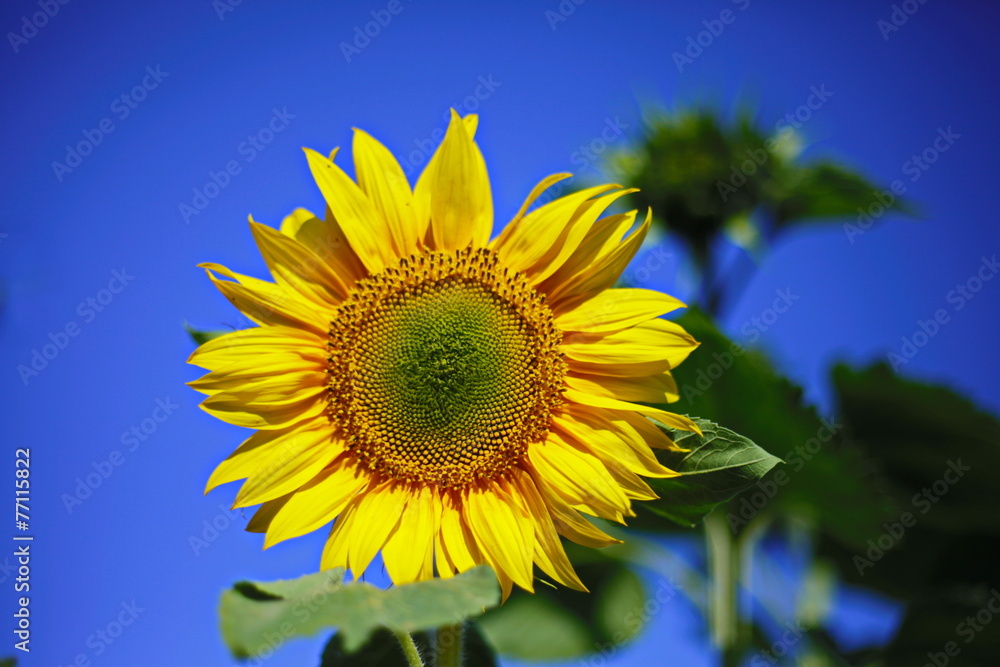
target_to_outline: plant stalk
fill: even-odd
[[[425,667],[412,636],[408,633],[403,631],[394,632],[400,644],[408,663],[409,667]]]
[[[437,653],[437,667],[461,667],[462,661],[464,633],[462,623],[445,625],[440,627],[436,631]]]
[[[737,594],[739,582],[740,560],[737,546],[724,517],[720,512],[713,512],[706,517],[704,522],[707,542],[711,578],[710,611],[711,630],[714,642],[722,653],[724,667],[735,667],[739,665],[741,650],[738,639],[739,631],[739,614]]]

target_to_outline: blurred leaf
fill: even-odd
[[[896,497],[899,509],[891,519],[867,536],[865,547],[852,550],[826,540],[821,545],[823,556],[839,561],[842,578],[907,602],[905,620],[885,653],[885,665],[925,663],[929,653],[939,654],[953,641],[961,656],[947,656],[949,664],[994,665],[1000,652],[1000,625],[978,632],[967,622],[983,610],[993,594],[1000,589],[1000,570],[996,565],[996,553],[1000,540],[1000,489],[995,480],[1000,463],[1000,421],[950,389],[899,378],[883,363],[858,371],[838,365],[832,375],[845,429],[878,468],[888,493]],[[902,525],[906,513],[913,516],[909,526]]]
[[[567,660],[593,653],[615,650],[635,637],[647,620],[644,611],[647,596],[641,580],[631,568],[597,550],[566,543],[567,550],[576,570],[591,592],[584,593],[561,587],[537,586],[534,595],[517,590],[505,604],[486,613],[478,622],[484,635],[501,655],[525,661],[550,661]]]
[[[372,631],[379,627],[410,632],[453,623],[476,616],[499,602],[499,587],[492,570],[484,565],[450,579],[435,579],[382,590],[364,582],[343,583],[343,568],[304,576],[298,579],[269,582],[240,582],[222,595],[220,613],[223,637],[235,657],[249,657],[270,649],[269,637],[311,636],[322,630],[337,627],[343,636],[343,647],[350,652],[361,647]]]
[[[825,219],[841,217],[857,217],[860,209],[866,210],[874,203],[882,204],[878,194],[884,190],[859,174],[831,162],[820,162],[788,170],[782,170],[776,173],[775,183],[769,185],[775,223],[778,228],[794,223],[811,219]],[[914,207],[890,192],[892,199],[888,209],[911,215],[915,214]]]
[[[1000,421],[979,409],[968,400],[949,389],[906,380],[896,376],[886,364],[880,364],[863,371],[855,372],[842,365],[834,369],[834,383],[844,421],[853,437],[877,462],[894,493],[900,496],[907,509],[921,514],[920,524],[945,533],[1000,532],[1000,488],[995,479],[1000,466]],[[969,469],[952,485],[943,479],[953,463],[958,462]],[[934,490],[935,481],[944,483],[946,497]],[[931,494],[922,500],[914,497],[926,490]]]
[[[660,451],[657,456],[664,465],[680,473],[679,477],[645,480],[660,497],[656,500],[645,502],[641,506],[684,526],[693,527],[717,506],[727,501],[756,482],[781,461],[748,439],[704,419],[694,419],[704,435],[683,431],[668,431],[678,446],[690,450],[685,452]]]
[[[369,638],[361,648],[354,652],[349,652],[344,649],[342,636],[338,633],[332,637],[324,648],[320,667],[409,667],[397,638],[392,632],[384,628],[379,628]],[[467,667],[496,667],[497,664],[493,649],[484,640],[475,623],[466,623],[463,635],[463,664]],[[411,635],[426,665],[436,664],[433,658],[435,650],[434,638],[430,632],[416,632]]]
[[[745,110],[727,123],[718,111],[706,108],[673,113],[657,112],[647,113],[644,136],[636,137],[633,146],[611,155],[610,168],[625,186],[641,189],[629,199],[639,211],[651,207],[660,222],[688,245],[699,268],[708,269],[716,239],[725,230],[739,243],[762,247],[769,237],[796,222],[835,217],[857,217],[859,207],[866,208],[876,201],[876,192],[887,190],[858,173],[828,160],[803,164],[799,159],[803,138],[789,126],[769,133]],[[913,213],[910,205],[895,197],[891,207],[903,213]],[[732,228],[733,221],[746,221],[757,229]],[[759,212],[764,228],[749,222]],[[710,275],[706,279],[710,283],[719,277]]]
[[[202,344],[217,337],[230,332],[227,330],[199,330],[186,323],[184,324],[185,329],[193,341],[198,345]]]
[[[728,339],[698,309],[690,309],[678,322],[702,344],[675,372],[685,411],[722,424],[756,442],[766,443],[767,449],[787,463],[726,507],[731,527],[746,524],[765,508],[772,512],[791,512],[809,518],[840,542],[860,548],[891,514],[892,506],[877,490],[877,482],[858,449],[842,443],[842,424],[819,418],[814,408],[803,403],[801,388],[779,375],[762,353]],[[750,342],[760,335],[758,329],[744,327],[744,340]]]
[[[656,112],[647,119],[646,133],[631,150],[620,152],[612,158],[612,167],[628,186],[641,188],[632,198],[633,204],[642,211],[651,206],[658,219],[690,245],[697,261],[704,263],[713,239],[730,219],[750,211],[758,204],[762,195],[761,186],[769,171],[766,136],[755,128],[746,113],[732,126],[723,126],[714,112],[706,110],[669,115]],[[748,177],[740,168],[748,160],[752,171]]]

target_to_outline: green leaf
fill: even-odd
[[[193,341],[198,345],[200,345],[206,342],[229,332],[226,330],[199,330],[186,323],[184,324],[185,329]]]
[[[880,471],[881,492],[895,499],[897,508],[894,514],[864,537],[864,546],[852,549],[825,539],[820,545],[821,556],[837,561],[843,579],[907,603],[903,622],[884,654],[885,665],[925,663],[929,652],[939,654],[950,641],[962,650],[955,664],[995,665],[1000,646],[996,613],[989,628],[977,632],[968,622],[1000,599],[1000,570],[996,565],[996,548],[1000,541],[1000,487],[995,480],[1000,464],[1000,421],[951,389],[902,378],[884,364],[856,370],[841,365],[833,370],[833,381],[845,431],[864,453],[866,460]]]
[[[220,612],[223,637],[235,657],[250,657],[271,649],[268,637],[280,636],[287,638],[314,635],[322,630],[337,627],[343,636],[343,647],[348,651],[358,650],[374,630],[383,626],[394,631],[412,632],[458,622],[477,616],[499,602],[499,585],[490,567],[481,566],[450,579],[434,579],[384,590],[362,582],[343,583],[344,569],[339,569],[304,576],[298,579],[269,582],[241,582],[222,594]]]
[[[543,594],[518,594],[511,597],[503,606],[488,613],[480,622],[486,636],[502,655],[522,660],[537,661],[553,661],[570,659],[594,651],[587,623],[570,610]]]
[[[859,208],[867,210],[873,203],[884,204],[876,197],[886,188],[878,186],[861,175],[831,162],[820,162],[777,173],[773,189],[775,225],[782,226],[811,219],[819,220],[833,218],[857,218]],[[888,205],[891,212],[913,215],[916,211],[911,204],[893,195],[893,201]]]
[[[554,661],[567,660],[619,647],[631,641],[644,626],[647,616],[644,611],[647,595],[642,581],[632,568],[598,550],[567,543],[565,547],[576,570],[590,592],[584,593],[562,587],[554,588],[539,584],[534,594],[516,591],[504,605],[489,611],[477,621],[485,636],[501,655],[525,661]]]
[[[682,452],[660,452],[659,459],[666,466],[680,473],[680,477],[645,480],[661,498],[643,503],[643,507],[684,526],[693,527],[717,506],[727,501],[759,480],[781,461],[745,437],[704,419],[694,419],[704,434],[681,431],[670,432],[677,445],[690,451]]]

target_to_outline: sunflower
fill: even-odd
[[[614,184],[591,187],[528,210],[546,189],[571,174],[550,175],[535,187],[506,228],[492,241],[493,203],[485,162],[475,142],[477,116],[453,113],[446,135],[413,189],[390,151],[365,132],[354,130],[355,182],[330,159],[306,148],[309,168],[328,206],[323,219],[299,208],[277,230],[250,220],[251,230],[275,282],[248,277],[216,264],[201,264],[220,291],[257,326],[223,335],[201,345],[188,361],[211,371],[190,385],[208,396],[200,407],[225,422],[257,430],[212,473],[206,488],[245,478],[234,507],[260,506],[247,529],[266,533],[265,548],[333,523],[320,568],[347,567],[359,578],[380,550],[388,574],[396,584],[456,574],[485,562],[494,568],[506,597],[514,585],[532,591],[535,566],[561,584],[586,591],[566,555],[559,536],[594,548],[617,542],[582,515],[622,522],[632,515],[631,501],[657,497],[641,478],[676,475],[658,462],[651,449],[675,447],[654,421],[675,429],[698,430],[690,419],[651,406],[679,398],[670,371],[698,345],[680,326],[659,317],[684,305],[675,298],[648,289],[612,287],[647,235],[650,216],[633,232],[636,211],[601,217],[608,206],[631,191]]]

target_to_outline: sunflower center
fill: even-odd
[[[399,479],[436,483],[444,487],[460,486],[502,474],[524,456],[528,445],[545,437],[552,409],[559,404],[565,364],[558,349],[559,338],[550,309],[522,275],[506,271],[489,249],[468,249],[449,253],[435,252],[412,256],[374,276],[360,281],[338,311],[330,330],[330,418],[341,427],[354,454],[370,468]]]

